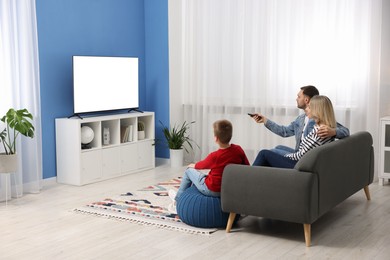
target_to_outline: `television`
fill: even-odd
[[[119,57],[97,56],[73,56],[73,86],[74,108],[74,114],[81,114],[95,112],[126,109],[132,109],[137,110],[139,106],[139,92],[138,69],[138,58],[134,57]]]

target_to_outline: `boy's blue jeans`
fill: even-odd
[[[193,184],[201,193],[207,196],[218,197],[220,196],[220,192],[216,192],[212,191],[209,190],[205,183],[205,178],[207,175],[193,168],[187,168],[182,178],[180,187],[175,198],[176,202],[179,199],[183,192]]]

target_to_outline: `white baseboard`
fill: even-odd
[[[49,178],[43,179],[43,183],[44,185],[48,185],[57,183],[57,177],[53,177]]]
[[[164,158],[160,158],[156,157],[155,160],[155,165],[156,167],[164,165],[168,165],[170,163],[170,159]]]

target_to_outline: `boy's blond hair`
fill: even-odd
[[[327,97],[322,95],[317,95],[310,99],[310,108],[313,119],[315,119],[318,125],[319,124],[324,124],[329,126],[330,127],[335,128],[336,126],[336,121],[334,112],[331,100]]]
[[[227,120],[218,120],[213,123],[214,132],[214,136],[218,138],[221,143],[225,144],[229,144],[230,141],[232,137],[233,128],[231,122]]]

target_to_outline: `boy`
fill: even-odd
[[[179,200],[182,193],[193,184],[203,195],[218,197],[220,196],[222,176],[224,167],[229,164],[242,164],[249,165],[249,162],[242,148],[238,145],[230,144],[233,128],[231,122],[227,120],[220,120],[213,123],[214,135],[215,141],[218,145],[219,149],[209,154],[205,159],[194,164],[190,164],[186,170],[183,176],[180,187],[177,193],[173,190],[169,190],[169,195],[173,202],[168,208],[169,211],[176,213],[176,201]],[[199,171],[197,171],[203,169],[210,169],[209,173],[205,174]]]

